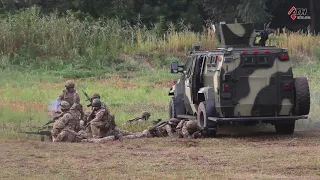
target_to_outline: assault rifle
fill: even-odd
[[[28,135],[32,134],[39,135],[41,136],[41,141],[44,141],[44,137],[47,136],[50,138],[51,138],[51,133],[50,128],[51,130],[52,126],[47,126],[45,127],[46,126],[38,128],[38,130],[36,131],[21,131],[18,133],[30,134]]]
[[[134,121],[137,121],[143,118],[140,117],[136,117],[127,121],[130,122],[130,123]]]
[[[82,91],[86,97],[87,99],[85,100],[90,102],[91,103],[86,106],[88,107],[92,106],[92,101],[88,94],[83,90]]]
[[[59,120],[59,117],[62,115],[60,114],[57,116],[55,116],[51,119],[53,120],[50,120],[41,127],[42,128],[44,128],[48,125],[55,122],[58,118]]]
[[[31,132],[23,131],[18,133],[32,134],[35,134],[45,136],[51,136],[51,132],[48,130],[40,130],[37,132]]]

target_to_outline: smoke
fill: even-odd
[[[56,108],[56,104],[57,106],[56,101],[57,100],[52,100],[48,103],[47,110],[49,112],[54,112]]]

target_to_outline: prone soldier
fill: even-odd
[[[160,121],[154,126],[153,127],[149,127],[148,130],[151,136],[154,137],[167,137],[167,136],[171,137],[175,137],[175,132],[176,127],[178,124],[179,120],[175,118],[171,118],[170,120]]]
[[[177,134],[179,138],[198,138],[202,136],[201,133],[201,132],[196,120],[186,120],[184,119],[180,121],[176,128]]]

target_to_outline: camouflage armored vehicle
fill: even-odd
[[[222,45],[214,50],[205,51],[201,51],[199,45],[195,45],[184,65],[180,65],[176,62],[171,62],[171,73],[182,73],[181,77],[169,91],[169,96],[171,96],[169,107],[169,118],[197,119],[199,125],[204,131],[206,135],[211,135],[215,136],[218,127],[226,123],[240,123],[245,124],[268,123],[275,125],[276,133],[287,134],[293,134],[296,120],[308,118],[310,106],[310,98],[308,80],[304,77],[293,77],[292,69],[287,49],[264,45],[271,30],[254,31],[253,24],[230,24],[220,23],[218,31],[220,41]],[[259,35],[262,38],[258,44],[254,43]]]

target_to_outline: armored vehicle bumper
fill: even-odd
[[[273,117],[238,117],[232,118],[208,117],[208,120],[216,122],[237,122],[254,121],[276,121],[291,120],[308,119],[308,116],[277,116]]]

